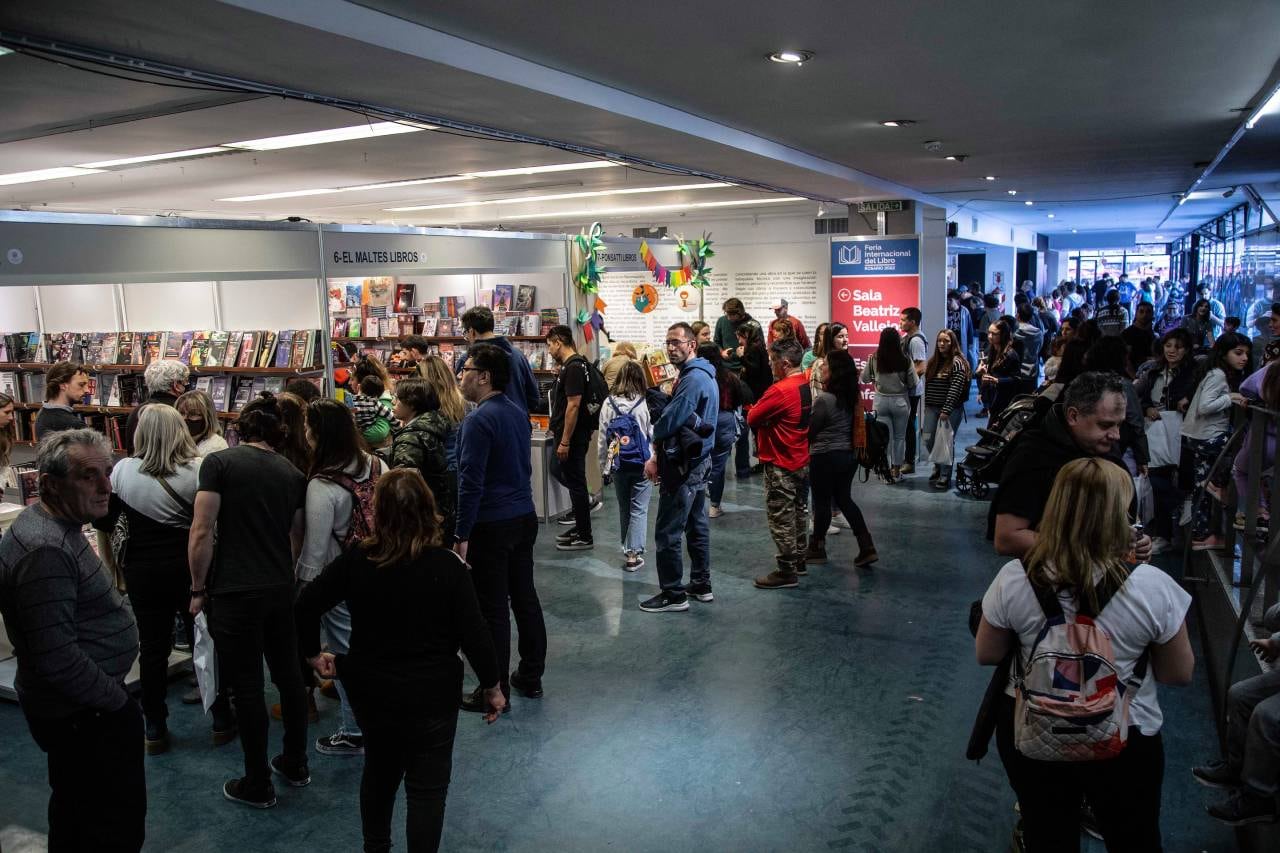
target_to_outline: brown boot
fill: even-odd
[[[859,539],[859,553],[856,557],[854,563],[855,567],[863,567],[869,565],[878,561],[878,556],[872,540],[869,534]]]
[[[755,587],[761,589],[775,589],[794,588],[800,586],[796,572],[784,572],[776,570],[754,580]]]
[[[811,534],[809,540],[808,547],[805,553],[804,559],[806,563],[826,563],[828,559],[825,548],[825,538],[817,536],[816,534]]]

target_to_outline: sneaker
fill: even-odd
[[[1237,774],[1231,770],[1228,763],[1222,760],[1217,760],[1205,765],[1193,767],[1192,772],[1194,779],[1207,787],[1229,789],[1239,787],[1240,780]]]
[[[592,539],[582,537],[577,531],[573,531],[573,535],[562,541],[557,541],[556,549],[563,551],[573,551],[588,550],[593,548],[594,544]]]
[[[841,513],[833,513],[832,520],[832,525],[837,528],[844,529],[851,529],[849,523]]]
[[[644,557],[638,554],[631,553],[626,556],[623,568],[626,572],[636,572],[645,565]]]
[[[828,528],[826,535],[830,536],[833,535],[837,535],[841,532],[841,528],[832,523]]]
[[[273,757],[270,761],[270,766],[272,771],[283,779],[290,785],[294,787],[304,787],[310,784],[311,780],[308,766],[305,760],[294,767],[290,767],[283,754]],[[364,750],[361,745],[361,753]]]
[[[1256,524],[1258,531],[1265,532],[1269,529],[1269,517],[1260,510],[1257,515]],[[1233,526],[1238,530],[1245,531],[1246,523],[1246,517],[1244,512],[1237,512],[1235,517]]]
[[[319,722],[319,714],[314,695],[314,693],[308,691],[307,698],[307,719],[309,724],[314,724]],[[274,703],[271,707],[270,712],[273,719],[278,720],[283,720],[282,707],[280,703]]]
[[[523,675],[517,670],[510,674],[509,682],[512,688],[523,697],[529,699],[538,699],[544,696],[541,679]]]
[[[590,513],[594,514],[600,512],[603,508],[603,501],[600,499],[595,499],[591,504],[590,509]]]
[[[687,587],[686,592],[687,596],[701,602],[712,602],[714,599],[712,588],[709,582],[691,584]]]
[[[1150,554],[1152,556],[1156,556],[1170,550],[1172,546],[1169,540],[1162,537],[1154,537],[1152,540]]]
[[[572,508],[558,518],[557,519],[557,524],[564,526],[573,526],[576,522],[575,516]]]
[[[1232,826],[1242,826],[1254,823],[1273,823],[1277,821],[1277,807],[1274,798],[1256,796],[1246,791],[1237,791],[1226,802],[1212,805],[1207,808],[1209,815],[1222,822]]]
[[[647,600],[641,602],[639,606],[642,611],[653,613],[662,612],[688,611],[689,607],[688,597],[685,592],[663,590],[658,594]]]
[[[156,722],[146,721],[144,731],[144,746],[146,755],[155,755],[167,752],[170,746],[170,740],[166,722],[161,720]]]
[[[712,504],[708,511],[708,518],[717,518],[722,517],[724,513],[720,506]]]
[[[258,793],[248,792],[244,777],[227,781],[223,788],[224,796],[227,800],[259,809],[268,809],[274,807],[277,803],[274,788],[269,782],[263,792]]]
[[[556,538],[557,543],[566,542],[573,538],[577,533],[577,528],[571,528],[571,529],[558,534]]]
[[[331,735],[317,739],[315,746],[317,752],[326,755],[364,755],[363,739],[362,735],[353,735],[341,730]]]
[[[1193,551],[1225,550],[1226,546],[1225,540],[1218,536],[1211,535],[1202,540],[1193,540],[1191,546]]]
[[[785,573],[775,570],[767,575],[754,580],[755,587],[761,589],[775,589],[794,588],[799,586],[798,579],[796,573]]]

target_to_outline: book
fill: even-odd
[[[210,385],[210,393],[215,411],[221,412],[227,410],[228,396],[230,377],[225,374],[211,377],[212,381]]]
[[[262,393],[266,391],[267,383],[267,379],[262,377],[256,377],[253,379],[251,400],[259,398]],[[283,381],[281,380],[279,387],[283,391]]]
[[[349,320],[344,317],[334,317],[331,332],[331,338],[339,338],[347,336],[349,325]]]
[[[436,333],[436,337],[450,337],[456,335],[455,324],[455,319],[451,317],[442,317],[437,320]]]
[[[511,311],[514,306],[514,286],[509,284],[499,284],[494,286],[492,310],[496,311]]]
[[[211,390],[213,377],[209,376],[201,376],[196,378],[195,386],[195,390],[200,391],[211,396]]]
[[[208,367],[219,367],[224,366],[229,340],[229,333],[224,331],[215,331],[210,335],[207,355],[202,361],[202,365]]]
[[[19,384],[17,372],[0,372],[0,393],[16,401],[24,401],[22,396],[19,391]]]
[[[45,373],[33,372],[22,373],[22,379],[23,399],[30,403],[43,403],[45,399],[46,384],[45,379]]]
[[[115,364],[118,350],[118,334],[114,332],[106,332],[104,334],[99,364]]]
[[[183,344],[187,340],[186,333],[174,332],[166,332],[164,348],[164,357],[167,359],[181,359],[182,355]]]
[[[274,331],[266,331],[263,337],[263,341],[259,353],[256,366],[260,368],[272,366],[276,343],[278,338],[278,333]]]
[[[345,303],[347,308],[359,308],[362,303],[362,299],[363,289],[361,284],[351,283],[345,284]]]
[[[380,277],[363,280],[362,285],[362,300],[361,305],[368,308],[380,308],[389,309],[393,298],[393,279],[389,277]]]
[[[539,313],[543,328],[549,328],[552,326],[563,323],[559,313],[559,309],[553,308],[543,308]]]
[[[440,319],[458,317],[457,302],[458,296],[440,296],[438,302],[438,312]]]
[[[275,356],[273,366],[278,367],[288,367],[290,358],[292,353],[292,341],[294,333],[292,330],[283,330],[279,332],[277,340]]]
[[[308,338],[313,334],[309,331],[298,330],[294,334],[288,361],[287,366],[293,368],[301,368],[306,367],[306,359],[308,344]]]
[[[344,311],[346,307],[345,296],[345,287],[340,284],[329,284],[327,289],[328,295],[328,305],[330,313],[336,313]]]
[[[253,381],[252,377],[237,377],[236,389],[232,404],[232,411],[238,412],[246,406],[252,398],[252,393]]]
[[[222,366],[230,368],[237,366],[239,354],[242,343],[245,333],[240,331],[231,331],[229,335],[226,354],[222,362]]]
[[[399,332],[399,324],[396,317],[388,317],[379,320],[379,337],[395,337]]]
[[[492,289],[480,289],[478,299],[478,305],[492,309],[494,293]]]
[[[452,369],[455,352],[454,344],[450,343],[439,343],[438,353],[441,359]]]
[[[284,377],[266,377],[263,382],[263,390],[274,395],[278,395],[284,392],[286,383]]]
[[[399,312],[403,312],[407,311],[409,307],[416,304],[416,284],[409,282],[401,282],[396,285],[395,294],[394,311]]]
[[[422,335],[429,338],[435,336],[437,332],[438,318],[434,316],[424,316],[422,322]]]
[[[415,321],[414,316],[401,314],[398,318],[398,327],[397,334],[402,336],[405,335],[410,335],[415,333]]]
[[[130,332],[121,332],[117,334],[116,347],[116,358],[114,363],[125,365],[131,364],[133,360],[134,334]]]
[[[101,393],[103,405],[110,406],[120,406],[120,387],[117,381],[118,377],[110,373],[105,373],[101,376],[100,383],[103,389]]]
[[[105,338],[105,333],[97,332],[90,337],[90,342],[86,354],[85,363],[97,365],[102,363],[102,351]]]
[[[261,332],[254,331],[245,333],[242,341],[238,359],[236,363],[238,367],[245,368],[254,366],[258,348],[261,342]]]
[[[182,334],[179,350],[178,360],[190,365],[193,350],[194,336],[194,331],[184,331]]]
[[[514,310],[518,312],[525,313],[531,312],[534,308],[536,291],[535,285],[520,285],[517,290],[514,305]]]
[[[211,332],[205,331],[195,331],[193,334],[192,346],[189,363],[191,367],[199,367],[205,364],[209,352]]]
[[[367,317],[364,321],[364,325],[363,336],[376,338],[379,334],[379,319],[375,317]]]
[[[144,364],[148,364],[160,359],[162,354],[161,341],[162,336],[160,332],[145,332]]]

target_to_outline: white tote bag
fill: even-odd
[[[1179,465],[1181,450],[1181,432],[1183,417],[1181,413],[1174,411],[1161,411],[1159,420],[1147,421],[1145,427],[1149,451],[1149,466],[1153,468]]]
[[[206,714],[218,696],[216,657],[213,640],[209,630],[205,613],[202,609],[194,618],[194,641],[192,649],[192,660],[202,700],[203,708]]]
[[[949,420],[940,417],[935,430],[933,448],[928,459],[932,464],[951,466],[954,462],[954,432]]]
[[[1135,491],[1138,519],[1144,525],[1150,524],[1155,515],[1155,504],[1153,487],[1148,475],[1139,475],[1135,480]]]

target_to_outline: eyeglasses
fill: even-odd
[[[678,346],[689,343],[694,343],[694,341],[690,341],[682,339],[667,339],[664,344],[669,347]]]
[[[461,372],[476,371],[484,371],[485,369],[473,366],[464,366],[461,368]]]

